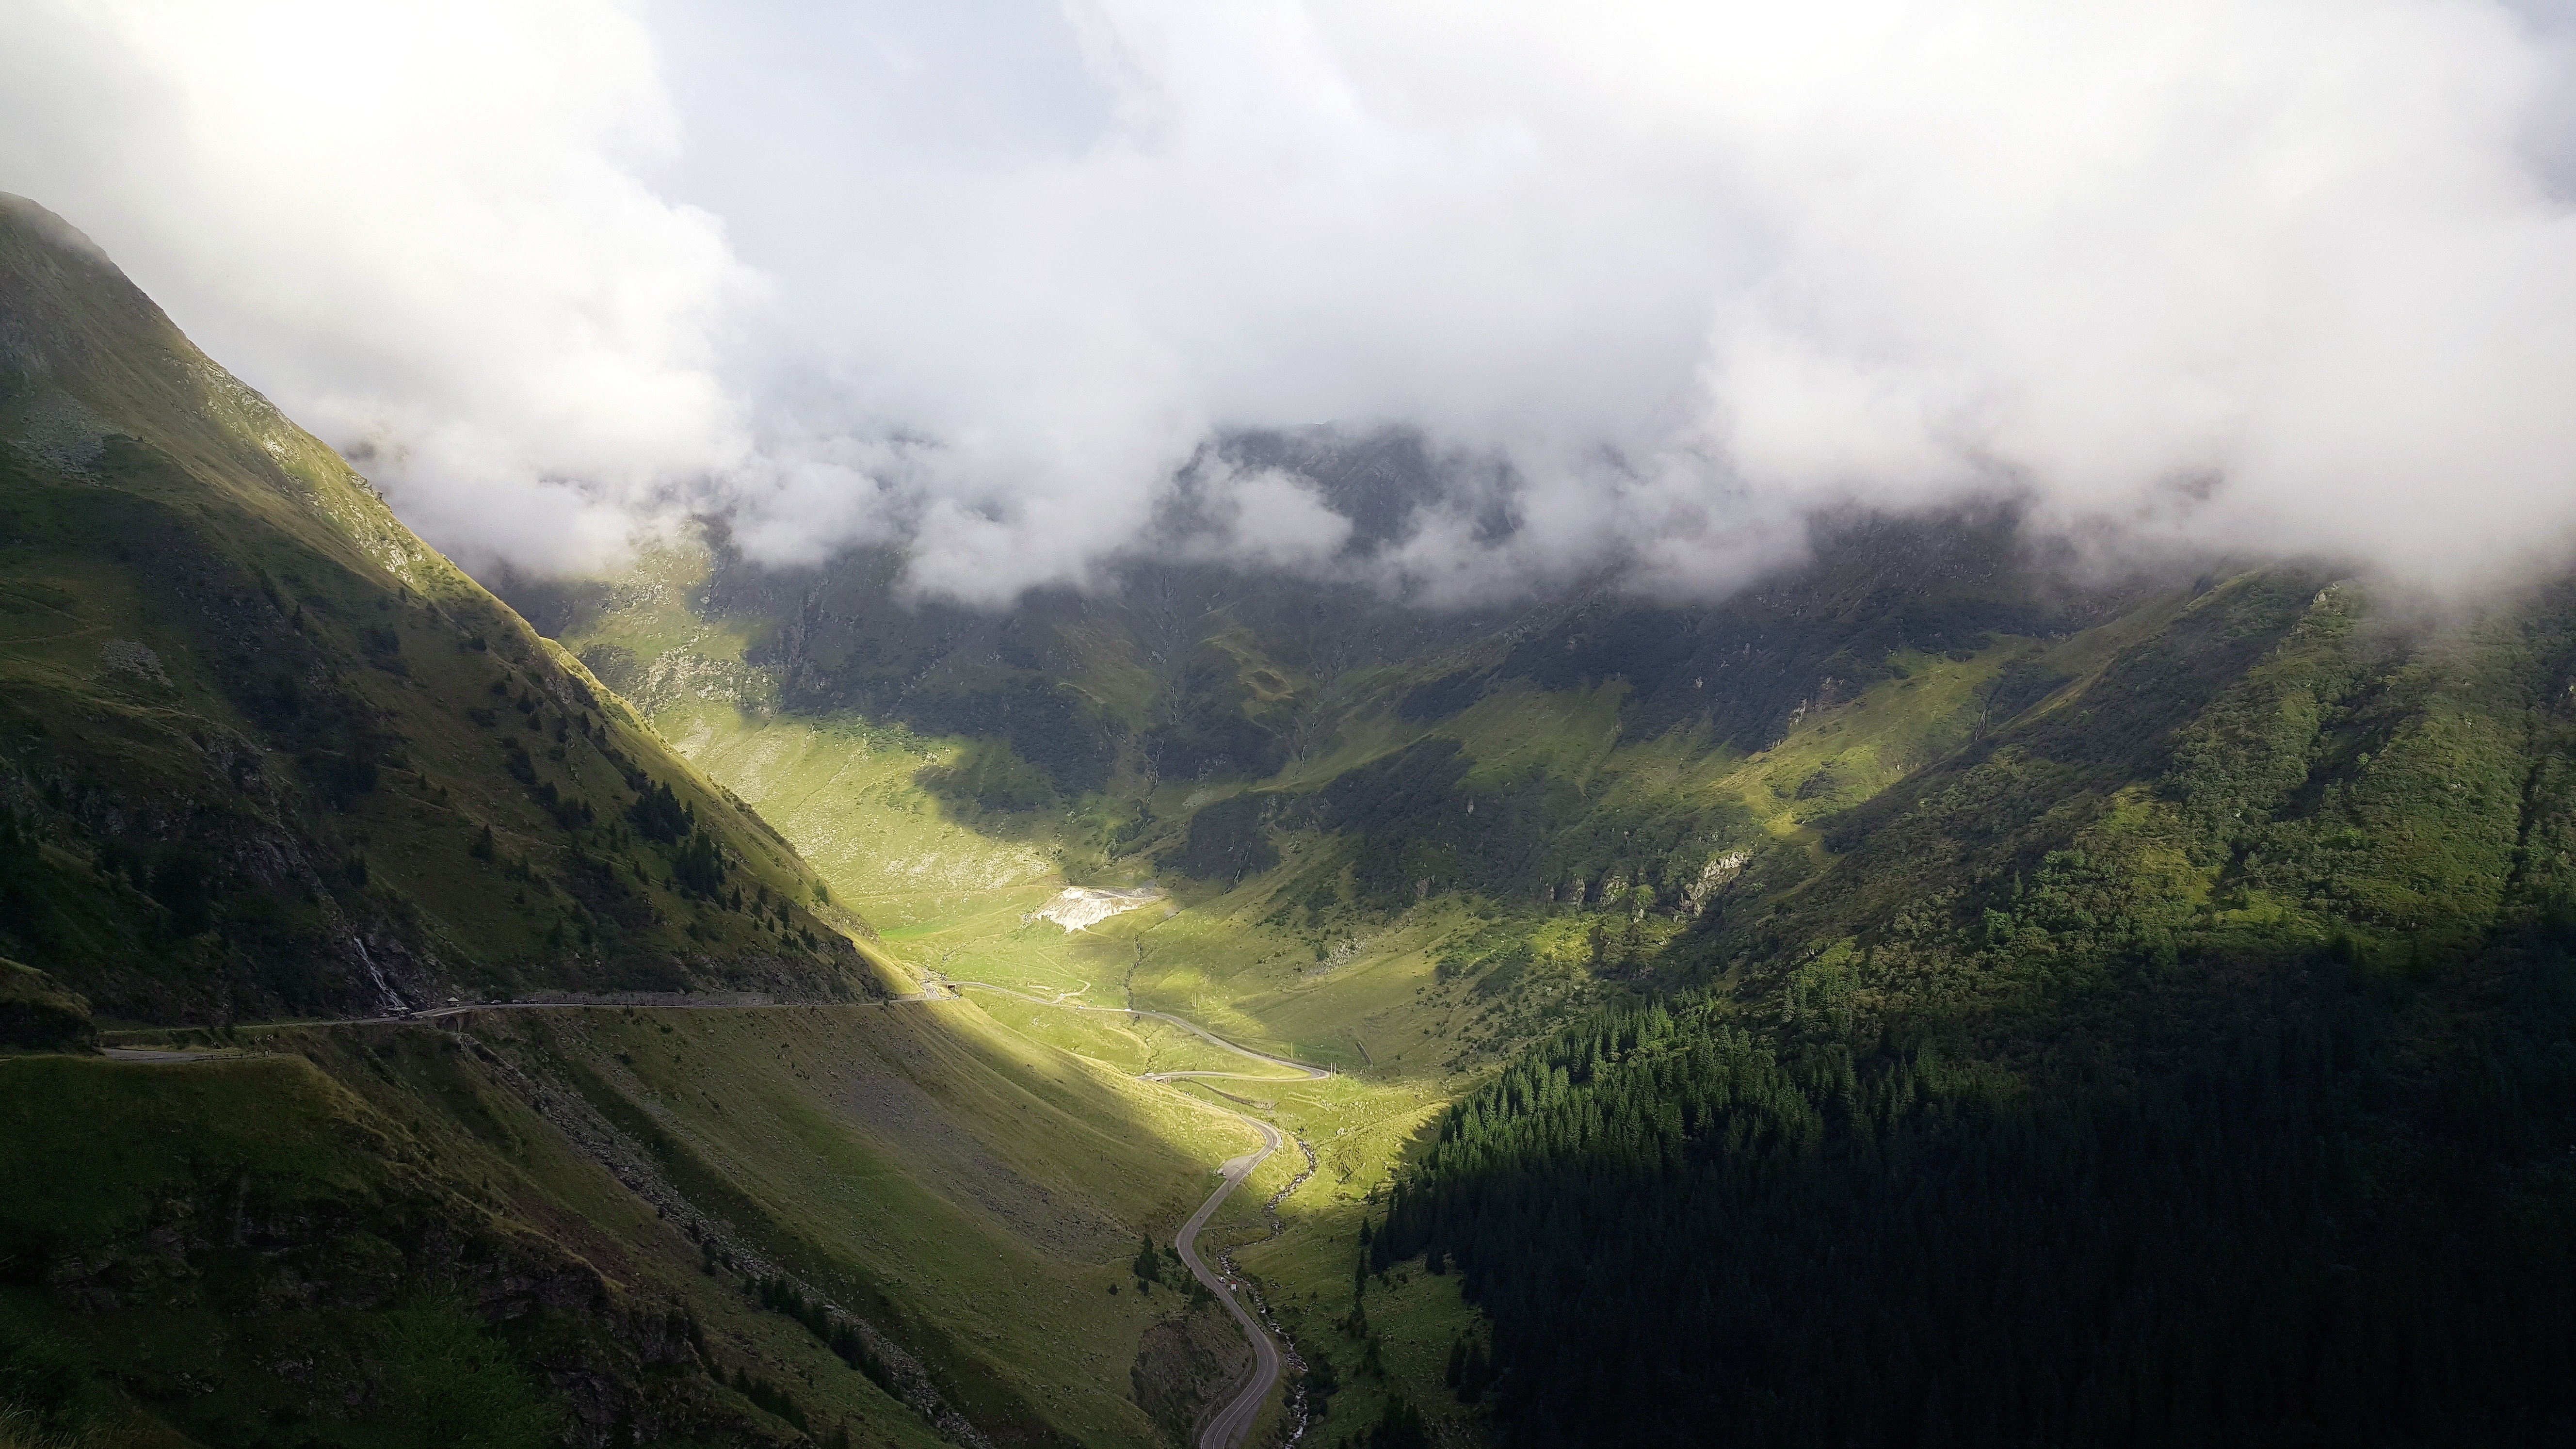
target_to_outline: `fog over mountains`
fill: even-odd
[[[723,510],[752,558],[806,564],[845,544],[909,543],[916,589],[993,605],[1034,584],[1085,583],[1139,550],[1354,577],[1427,604],[1469,603],[1606,569],[1643,594],[1710,596],[1801,552],[1811,512],[2023,495],[2035,524],[2102,549],[2172,542],[2353,555],[2438,585],[2563,556],[2576,463],[2576,233],[2569,11],[2558,3],[1884,3],[1555,7],[1131,1],[768,7],[754,18],[702,3],[75,5],[41,0],[0,19],[0,188],[44,198],[116,255],[195,337],[360,462],[432,541],[477,564],[595,565],[652,522]],[[1390,531],[1272,440],[1321,424],[1416,451],[1415,497]]]
[[[506,1449],[1485,1449],[2576,1444],[2576,41],[2576,0],[1603,0],[448,0],[13,0],[0,16],[0,1449],[138,1444]]]

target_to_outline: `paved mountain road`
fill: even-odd
[[[993,991],[1035,1004],[1070,1010],[1156,1019],[1180,1028],[1224,1050],[1296,1073],[1296,1078],[1266,1077],[1248,1073],[1192,1070],[1141,1074],[1143,1080],[1167,1081],[1190,1078],[1261,1080],[1327,1079],[1335,1074],[1329,1069],[1259,1052],[1228,1040],[1191,1021],[1166,1012],[1094,1005],[1066,1000],[1074,993],[1068,992],[1049,998],[992,983],[975,981],[941,981],[952,990],[947,994],[927,992],[892,998],[899,1001],[922,1002],[956,999],[954,989],[970,987]]]
[[[102,1055],[115,1061],[161,1064],[179,1064],[219,1060],[239,1060],[244,1054],[230,1050],[212,1050],[198,1051],[111,1047],[102,1048]]]
[[[1213,1292],[1237,1322],[1254,1349],[1254,1371],[1237,1396],[1209,1421],[1200,1438],[1201,1449],[1234,1449],[1248,1436],[1270,1391],[1280,1376],[1280,1358],[1276,1345],[1245,1308],[1231,1285],[1202,1259],[1195,1246],[1198,1233],[1227,1197],[1265,1160],[1285,1145],[1283,1135],[1268,1123],[1242,1115],[1264,1138],[1261,1149],[1224,1163],[1222,1182],[1175,1234],[1175,1249],[1196,1278]]]
[[[1192,1274],[1214,1294],[1238,1324],[1255,1351],[1253,1371],[1234,1398],[1211,1419],[1200,1435],[1200,1449],[1236,1449],[1248,1436],[1281,1372],[1279,1348],[1245,1307],[1236,1288],[1202,1258],[1196,1248],[1197,1235],[1223,1203],[1265,1160],[1285,1146],[1285,1139],[1275,1126],[1243,1113],[1232,1113],[1262,1136],[1259,1150],[1225,1162],[1219,1185],[1176,1233],[1174,1247]],[[1068,1001],[1069,991],[1051,999],[991,983],[943,980],[950,994],[924,993],[902,999],[924,1001],[959,999],[958,988],[975,987],[1048,1007],[1159,1019],[1250,1060],[1290,1070],[1295,1076],[1202,1070],[1142,1074],[1142,1079],[1168,1083],[1181,1079],[1223,1079],[1273,1082],[1327,1079],[1331,1070],[1260,1052],[1231,1042],[1188,1020],[1163,1012],[1096,1006]]]

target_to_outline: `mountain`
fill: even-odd
[[[2322,563],[2201,563],[2121,577],[2085,576],[2034,550],[2008,512],[1827,521],[1811,558],[1718,605],[1667,608],[1588,590],[1481,617],[1421,615],[1354,589],[1140,562],[1096,592],[1033,595],[999,615],[904,600],[896,556],[861,551],[814,570],[761,569],[710,523],[618,580],[500,584],[598,671],[623,683],[692,759],[766,812],[914,960],[1177,1012],[1353,1074],[1342,1101],[1276,1091],[1264,1106],[1318,1144],[1330,1191],[1285,1239],[1246,1250],[1307,1355],[1338,1360],[1344,1413],[1400,1436],[1399,1397],[1449,1427],[1525,1443],[1702,1443],[1712,1422],[1751,1442],[2440,1440],[2456,1424],[2509,1440],[2565,1426],[2576,1193],[2564,1141],[2576,1113],[2576,881],[2570,878],[2576,591],[2564,581],[2432,611]],[[1153,886],[1170,902],[1065,939],[1026,922],[1055,891]],[[1399,467],[1382,447],[1332,469]]]
[[[849,937],[865,925],[832,909],[792,848],[671,753],[589,674],[400,524],[361,476],[193,347],[83,236],[31,203],[0,198],[0,514],[0,950],[88,996],[100,1013],[142,1023],[355,1014],[534,990],[747,989],[827,1001],[882,990]]]
[[[1255,1141],[1249,1127],[1109,1065],[1009,1032],[969,1001],[892,999],[913,980],[778,832],[680,756],[595,676],[402,527],[358,474],[202,355],[79,233],[27,201],[0,200],[0,1190],[0,1441],[206,1445],[1154,1444],[1224,1385],[1169,1349],[1223,1317],[1136,1277],[1140,1238],[1168,1240],[1205,1194],[1204,1171]]]
[[[1746,881],[1681,947],[1709,986],[1571,1028],[1453,1107],[1391,1204],[1368,1261],[1446,1263],[1489,1318],[1502,1413],[1520,1443],[1686,1442],[1720,1419],[1744,1442],[2546,1443],[2576,1424],[2566,1353],[2575,1340],[2576,902],[2569,876],[2576,590],[2561,583],[2440,625],[2376,607],[2355,583],[2278,568],[2225,581],[2093,657],[2080,634],[2033,659],[2067,680],[2036,707],[1828,822],[1822,857]]]
[[[1173,1274],[1176,1233],[1262,1126],[1289,1143],[1213,1204],[1195,1250],[1228,1262],[1290,1358],[1252,1440],[1375,1444],[2555,1442],[2576,1429],[2576,581],[2545,580],[2436,608],[2324,560],[2166,560],[2111,574],[2052,553],[2005,507],[1817,518],[1810,553],[1719,602],[1641,601],[1611,578],[1474,612],[1430,612],[1352,585],[1147,558],[992,612],[911,597],[892,549],[774,569],[703,518],[606,578],[469,580],[405,533],[354,472],[216,371],[67,227],[17,203],[0,226],[1,729],[0,1116],[0,1393],[42,1420],[174,1443],[378,1443],[445,1422],[497,1443],[1186,1443],[1225,1406],[1243,1348],[1220,1309]],[[1447,466],[1405,436],[1316,429],[1222,445],[1366,513],[1352,548],[1384,547]],[[451,997],[542,997],[407,1021],[322,1020]],[[165,1061],[99,1060],[93,1045],[224,1050]]]

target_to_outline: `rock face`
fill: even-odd
[[[493,1435],[478,1443],[598,1447],[639,1441],[770,1442],[721,1380],[705,1335],[681,1298],[654,1284],[614,1281],[461,1165],[460,1138],[374,1109],[304,1058],[272,1055],[167,1069],[57,1056],[14,1062],[0,1116],[0,1158],[25,1169],[0,1204],[0,1275],[23,1318],[0,1332],[0,1373],[40,1429],[72,1429],[116,1396],[195,1442],[263,1442],[308,1430],[371,1435],[418,1423],[426,1402],[473,1391],[546,1431]],[[72,1347],[69,1357],[28,1348],[27,1319]],[[415,1052],[451,1056],[448,1040],[425,1033]],[[42,1383],[25,1377],[30,1363],[58,1364]],[[386,1056],[360,1050],[345,1061],[387,1066]]]
[[[1043,919],[1057,923],[1068,933],[1084,929],[1093,924],[1162,899],[1160,891],[1149,886],[1134,890],[1102,890],[1069,886],[1054,900],[1032,913],[1030,919]]]
[[[0,958],[0,1047],[42,1050],[90,1051],[95,1041],[88,1003],[43,972]]]
[[[1177,1444],[1188,1445],[1205,1419],[1220,1405],[1253,1365],[1251,1352],[1238,1327],[1212,1299],[1195,1302],[1186,1311],[1146,1330],[1130,1372],[1136,1403]]]

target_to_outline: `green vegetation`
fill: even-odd
[[[1168,1443],[1224,1389],[1238,1344],[1165,1247],[1259,1118],[1293,1134],[1207,1226],[1297,1345],[1311,1443],[1796,1442],[2322,1442],[2565,1437],[2575,1235],[2576,585],[2432,621],[2314,569],[2077,587],[2036,572],[2000,515],[1823,526],[1808,566],[1688,611],[1578,595],[1501,620],[1415,614],[1355,590],[1138,562],[1091,594],[1036,594],[993,616],[902,597],[899,557],[862,549],[811,571],[752,567],[712,523],[654,545],[618,580],[501,582],[535,629],[402,530],[361,478],[208,362],[58,221],[0,205],[0,323],[16,338],[0,386],[0,1046],[0,1388],[17,1434],[224,1443]],[[493,1010],[407,1025],[268,1026],[462,997],[615,990],[640,1005]],[[81,1059],[104,1036],[229,1050],[172,1066]],[[1333,1074],[1263,1068],[1152,1011]],[[791,1004],[642,1010],[722,988]]]
[[[0,1314],[76,1366],[54,1376],[65,1428],[112,1423],[129,1411],[210,1444],[246,1442],[304,1423],[325,1442],[374,1443],[372,1426],[414,1421],[426,1393],[502,1431],[577,1415],[583,1434],[737,1442],[848,1431],[856,1444],[929,1444],[954,1412],[996,1437],[1152,1444],[1157,1432],[1124,1393],[1129,1360],[1185,1299],[1106,1292],[1129,1279],[1137,1231],[1167,1235],[1203,1192],[1200,1166],[1243,1150],[1242,1127],[1132,1079],[1022,1040],[953,1005],[499,1011],[433,1027],[257,1028],[236,1033],[247,1056],[172,1067],[29,1056],[0,1066],[0,1150],[25,1188],[0,1207]],[[575,1400],[521,1389],[574,1367],[594,1386]],[[267,1369],[283,1355],[309,1367],[283,1380]]]
[[[67,991],[46,974],[5,959],[0,959],[0,1049],[81,1050],[94,1044],[95,1034],[87,1001]]]
[[[696,761],[777,818],[907,960],[953,977],[1176,1011],[1242,1041],[1348,1071],[1330,1083],[1198,1084],[1315,1142],[1323,1165],[1273,1240],[1247,1202],[1219,1218],[1329,1388],[1328,1442],[1378,1433],[1397,1398],[1459,1426],[1487,1407],[1535,1438],[1692,1438],[1717,1414],[1758,1438],[2047,1437],[2230,1437],[2413,1412],[2526,1427],[2565,1262],[2536,1247],[2569,1222],[2544,1123],[2563,1115],[2554,937],[2531,935],[2568,894],[2565,604],[2553,596],[2439,630],[2380,622],[2354,586],[2283,571],[2034,608],[2002,598],[1862,600],[1878,566],[1864,543],[1771,600],[1700,617],[1568,615],[1508,650],[1329,671],[1277,665],[1278,637],[1211,614],[1203,638],[1300,701],[1241,708],[1287,740],[1266,777],[1169,782],[1136,746],[1097,793],[1021,810],[947,789],[1009,746],[845,714],[798,714],[756,689],[667,699],[656,718]],[[997,1001],[1010,1028],[1131,1071],[1205,1065],[1138,1025]],[[1027,916],[1064,883],[1128,884],[1159,868],[1172,901],[1070,934]],[[2465,1097],[2486,1102],[2485,1169],[2422,1166]],[[2479,1347],[2440,1385],[2388,1367],[2446,1334]],[[1145,741],[1173,684],[1095,698]],[[1061,655],[1066,680],[1100,679],[1117,644],[1097,624]],[[1730,1366],[1677,1397],[1670,1376],[1713,1355]],[[1352,1302],[1350,1256],[1373,1221],[1366,1294]],[[2447,1184],[2502,1173],[2515,1187],[2471,1201]],[[1780,1332],[1781,1303],[1815,1299],[1812,1329]],[[2411,1248],[2433,1223],[2457,1224],[2449,1247]],[[1619,1023],[1545,1041],[1605,1007]],[[2139,1291],[2167,1306],[2146,1319],[2117,1305]]]
[[[1850,851],[1817,877],[1726,911],[1676,946],[1727,989],[1570,1030],[1456,1106],[1396,1195],[1367,1261],[1454,1262],[1492,1327],[1506,1418],[1531,1442],[1677,1442],[1720,1420],[1750,1442],[2403,1440],[2533,1439],[2567,1424],[2576,1203],[2563,1126],[2576,1118],[2576,914],[2557,847],[2573,725],[2560,699],[2576,640],[2564,590],[2472,626],[2428,638],[2373,627],[2352,589],[2258,576],[2206,595],[2164,632],[2114,653],[2069,700],[1836,824]]]
[[[210,363],[59,221],[15,200],[0,206],[0,320],[14,339],[0,392],[0,945],[0,1016],[14,1048],[84,1048],[95,1001],[115,1040],[229,1048],[212,1059],[160,1066],[39,1055],[0,1059],[0,1326],[29,1433],[222,1444],[489,1442],[926,1444],[979,1426],[1005,1440],[1153,1443],[1157,1432],[1122,1393],[1128,1361],[1164,1306],[1108,1297],[1133,1234],[1168,1231],[1197,1199],[1202,1166],[1243,1150],[1239,1123],[984,1024],[970,1006],[511,1014],[413,1027],[252,1025],[526,991],[760,992],[791,1001],[860,1001],[896,984],[869,928],[766,822],[683,760],[582,666],[400,528],[361,478]]]
[[[751,1244],[845,1306],[879,1313],[880,1326],[922,1357],[979,1425],[1049,1421],[1084,1442],[1147,1442],[1152,1436],[1122,1392],[1138,1339],[1172,1303],[1106,1293],[1126,1276],[1138,1231],[1166,1236],[1198,1201],[1201,1166],[1241,1152],[1249,1134],[1130,1079],[999,1031],[968,1006],[584,1014],[552,1027],[529,1047],[546,1059],[585,1063],[589,1094],[626,1120],[683,1194],[744,1221],[774,1224]],[[810,1316],[795,1318],[820,1350],[832,1351],[831,1330],[814,1337]]]
[[[865,994],[875,975],[843,934],[860,924],[816,903],[814,877],[784,842],[676,757],[582,668],[398,524],[362,477],[208,360],[82,239],[29,202],[0,200],[0,319],[18,340],[0,372],[0,949],[128,1022],[339,1014],[544,987],[582,989],[756,988],[822,998]],[[691,828],[675,835],[633,812],[644,802],[680,810]]]
[[[315,1443],[547,1443],[567,1407],[540,1383],[539,1366],[583,1376],[600,1390],[584,1407],[684,1438],[737,1423],[697,1360],[663,1336],[645,1284],[611,1285],[577,1255],[505,1208],[484,1159],[470,1164],[463,1134],[431,1117],[408,1121],[375,1108],[301,1056],[162,1068],[38,1056],[12,1061],[0,1107],[0,1151],[12,1165],[12,1187],[0,1213],[0,1376],[13,1401],[47,1430],[224,1444],[260,1442],[291,1430]],[[566,1166],[530,1134],[506,1179],[519,1184]],[[436,1100],[463,1068],[428,1071],[413,1104]],[[526,1133],[530,1118],[484,1097],[498,1130]]]
[[[534,1449],[551,1441],[563,1413],[543,1398],[533,1378],[490,1333],[452,1302],[431,1302],[386,1314],[389,1352],[399,1383],[399,1416],[406,1430],[423,1446],[456,1446],[460,1449]]]
[[[1475,1421],[1445,1380],[1449,1346],[1475,1330],[1451,1278],[1382,1285],[1375,1340],[1347,1334],[1348,1248],[1370,1203],[1443,1105],[1512,1055],[1596,1005],[1688,984],[1693,969],[1677,946],[1735,897],[1814,873],[1832,817],[2042,700],[2122,622],[2181,602],[2171,592],[2093,608],[2104,628],[2052,642],[1992,630],[2064,631],[2071,618],[2022,605],[1993,530],[1858,539],[1813,578],[1703,620],[1564,612],[1517,645],[1306,589],[1167,576],[1077,609],[1041,597],[998,619],[891,601],[892,563],[860,556],[817,576],[772,576],[739,564],[716,531],[649,552],[630,578],[592,585],[504,584],[527,614],[637,695],[663,737],[769,819],[914,970],[1088,1004],[1170,1010],[1252,1046],[1343,1069],[1330,1083],[1185,1083],[1177,1089],[1265,1116],[1316,1144],[1322,1170],[1280,1208],[1288,1231],[1272,1239],[1258,1202],[1294,1175],[1293,1159],[1274,1159],[1210,1230],[1211,1247],[1234,1243],[1299,1341],[1334,1365],[1333,1435],[1365,1431],[1397,1396],[1462,1430]],[[1154,1023],[978,996],[1010,1031],[1132,1073],[1240,1065]],[[1102,771],[1023,755],[1018,735],[958,701],[1016,699],[1039,686],[1076,701]],[[1070,933],[1031,915],[1067,886],[1134,887],[1151,879],[1167,899]],[[1983,582],[1984,594],[1936,603],[1885,581],[1926,553]]]
[[[2225,999],[2243,1012],[2211,1034],[2158,1043],[2175,1060],[2134,1076],[2097,1062],[2093,1080],[2031,1092],[1923,1044],[1855,1053],[1816,1043],[1787,1055],[1715,1005],[1638,1014],[1567,1037],[1457,1108],[1372,1249],[1373,1261],[1448,1260],[1493,1323],[1508,1417],[1536,1442],[1681,1442],[1720,1416],[1749,1442],[1892,1441],[1938,1427],[1962,1441],[2278,1442],[2287,1437],[2441,1439],[2471,1424],[2489,1440],[2530,1440],[2567,1411],[2562,1352],[2576,1326],[2563,1230],[2572,1201],[2560,1135],[2543,1124],[2576,1108],[2576,1078],[2559,1059],[2576,1014],[2564,946],[2553,945],[2512,982],[2497,1038],[2440,1064],[2429,1103],[2393,1108],[2407,1008],[2333,971],[2289,1001]],[[2443,1141],[2435,1162],[2405,1164],[2398,1143]]]

